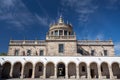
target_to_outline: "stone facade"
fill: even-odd
[[[103,41],[101,40],[78,40],[77,41],[75,32],[74,32],[71,24],[65,24],[63,20],[61,16],[57,23],[50,25],[50,27],[47,35],[46,36],[46,40],[10,40],[8,54],[8,56],[4,56],[0,57],[0,79],[18,78],[23,79],[27,78],[52,79],[89,79],[87,80],[94,79],[109,79],[113,80],[120,79],[120,57],[115,57],[114,54],[114,45],[112,41],[112,40]]]
[[[35,55],[34,56],[40,55],[40,51],[43,50],[43,55],[46,56],[57,56],[61,55],[66,56],[77,56],[75,55],[84,56],[92,56],[90,55],[95,56],[114,56],[114,46],[112,40],[105,41],[97,40],[77,40],[76,37],[75,32],[74,32],[71,24],[65,24],[62,18],[61,16],[57,23],[50,25],[50,28],[47,35],[46,36],[46,40],[43,41],[39,40],[10,40],[8,55],[22,55],[20,56],[24,55],[24,56],[28,54],[28,52],[26,51],[30,50],[31,54],[29,56]],[[59,44],[63,44],[63,50],[65,51],[61,52],[63,53],[59,52]]]

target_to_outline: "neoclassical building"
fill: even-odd
[[[0,59],[0,78],[2,79],[17,78],[24,79],[28,78],[51,79],[89,79],[87,80],[94,79],[109,79],[113,80],[120,79],[120,57],[116,57],[114,51],[114,45],[112,40],[105,40],[107,41],[99,40],[78,40],[76,39],[76,35],[71,24],[65,23],[61,16],[55,24],[51,24],[48,32],[46,36],[46,40],[10,40],[8,54],[8,56],[1,56]]]

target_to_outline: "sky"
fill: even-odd
[[[67,22],[72,24],[73,28],[76,33],[78,41],[79,40],[85,40],[83,39],[92,40],[97,40],[95,39],[104,40],[108,40],[112,39],[114,43],[115,53],[118,56],[120,56],[120,0],[0,0],[0,53],[5,52],[7,53],[8,51],[8,47],[10,39],[17,40],[25,40],[23,39],[30,40],[35,40],[36,38],[40,40],[45,40],[46,34],[49,29],[49,25],[57,21],[61,14],[65,22]]]

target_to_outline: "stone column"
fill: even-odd
[[[77,76],[77,79],[79,79],[79,66],[76,66],[76,68],[77,74],[76,72]]]
[[[64,29],[63,31],[63,37],[64,35]]]
[[[67,36],[69,36],[69,31],[67,31]]]
[[[108,66],[110,75],[110,79],[113,79],[113,75],[112,68],[110,65]]]
[[[55,80],[57,77],[57,67],[55,65],[54,70],[55,72],[54,75]]]
[[[32,74],[32,78],[36,77],[35,76],[35,65],[33,64]]]
[[[11,65],[10,74],[9,73],[10,77],[12,77],[13,69],[13,65]]]
[[[46,66],[44,66],[43,77],[45,80],[46,76]]]
[[[98,65],[98,78],[101,79],[101,67],[102,66]]]
[[[91,67],[87,66],[87,78],[90,79],[91,79],[90,72],[90,68]]]
[[[68,66],[64,67],[67,69],[64,70],[66,70],[65,74],[66,72],[65,77],[67,80],[68,78]]]
[[[21,75],[20,78],[23,79],[24,77],[24,65],[22,65]]]

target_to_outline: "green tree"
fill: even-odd
[[[0,56],[7,56],[7,53],[3,52],[1,54],[0,52]]]

